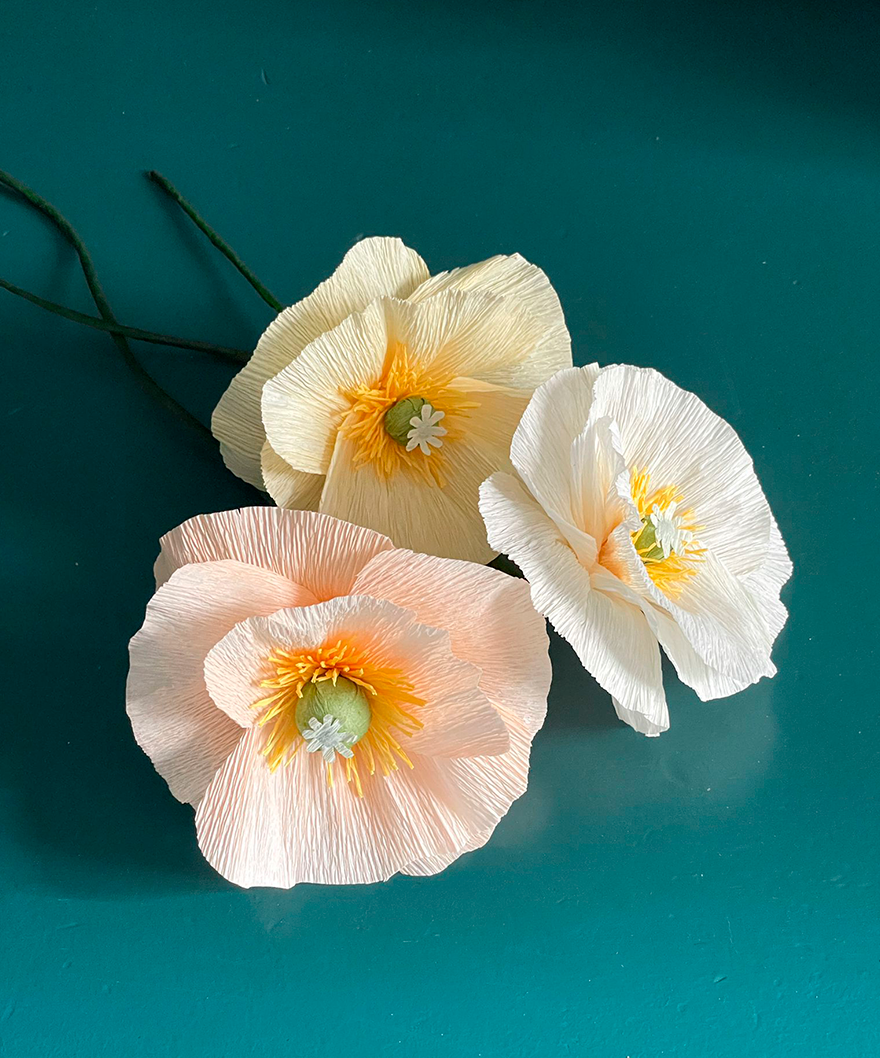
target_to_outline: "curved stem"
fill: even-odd
[[[264,285],[214,229],[210,227],[207,223],[167,179],[155,170],[150,170],[146,175],[161,188],[168,196],[174,200],[211,242],[234,266],[250,284],[267,304],[280,314],[284,306]]]
[[[0,170],[0,184],[19,194],[31,205],[50,219],[73,247],[78,254],[85,278],[95,304],[102,318],[111,324],[118,325],[98,279],[90,254],[74,228],[59,211],[30,188],[4,171]],[[165,407],[194,428],[206,439],[213,440],[210,430],[159,386],[134,356],[124,335],[111,333],[111,337],[127,365],[135,374],[144,389]]]
[[[50,312],[77,323],[112,334],[120,335],[127,339],[208,353],[241,363],[247,362],[251,354],[245,350],[214,345],[210,343],[180,338],[130,327],[86,314],[43,298],[0,278],[0,287]]]

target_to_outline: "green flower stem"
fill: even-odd
[[[0,170],[0,184],[19,194],[32,206],[52,221],[77,252],[89,290],[101,316],[108,323],[118,326],[99,281],[90,255],[83,242],[73,227],[59,211],[34,191],[4,171]],[[121,334],[111,332],[111,337],[127,365],[135,374],[144,390],[157,399],[161,404],[195,429],[206,439],[213,442],[210,430],[159,386],[134,356],[126,338]]]
[[[279,314],[285,307],[260,281],[231,248],[206,222],[167,179],[155,170],[150,170],[146,175],[161,188],[168,196],[174,200],[211,242],[234,266],[250,284],[267,304]]]
[[[130,327],[86,314],[40,297],[0,278],[0,287],[50,312],[77,323],[102,331],[123,336],[127,339],[208,353],[241,363],[247,362],[251,354],[246,350],[225,347],[199,341],[180,338]]]

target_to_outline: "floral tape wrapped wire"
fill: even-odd
[[[527,584],[484,566],[397,550],[386,537],[321,514],[263,507],[196,517],[165,536],[156,569],[158,588],[132,645],[126,704],[136,738],[177,798],[195,806],[198,840],[205,857],[222,875],[241,886],[289,887],[299,882],[348,883],[381,881],[398,872],[429,876],[485,842],[511,804],[526,789],[531,741],[545,716],[550,670],[544,622],[531,606]]]
[[[280,507],[318,510],[389,535],[398,545],[437,555],[486,562],[493,558],[478,509],[478,486],[492,472],[509,467],[508,452],[513,431],[534,388],[571,362],[570,342],[559,301],[544,272],[517,255],[501,256],[432,277],[419,255],[395,238],[368,238],[350,249],[334,274],[305,299],[284,310],[263,334],[251,360],[233,381],[215,410],[211,425],[229,469],[269,493]]]
[[[787,552],[748,455],[734,430],[700,401],[653,370],[621,365],[600,369],[596,364],[562,371],[536,391],[514,436],[510,455],[518,476],[498,472],[481,487],[481,507],[492,546],[511,555],[529,579],[534,605],[573,646],[583,664],[612,696],[617,714],[638,731],[655,736],[670,726],[659,661],[661,645],[682,679],[704,700],[728,696],[776,671],[769,654],[787,616],[779,594],[792,571]]]

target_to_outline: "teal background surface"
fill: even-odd
[[[513,250],[540,264],[557,285],[578,359],[654,365],[733,423],[753,456],[797,568],[784,596],[793,614],[774,651],[780,675],[726,701],[702,704],[668,673],[672,730],[652,741],[617,723],[609,701],[556,638],[549,721],[535,742],[531,785],[486,846],[433,879],[398,878],[382,886],[241,892],[223,881],[199,857],[190,809],[175,802],[133,740],[123,707],[127,640],[142,621],[159,535],[192,514],[252,503],[254,493],[226,472],[216,452],[141,392],[109,341],[0,292],[3,722],[0,744],[0,1056],[10,1058],[322,1056],[684,1058],[877,1055],[877,354],[880,341],[878,20],[870,4],[405,1],[4,1],[0,81],[0,163],[68,214],[89,244],[115,313],[130,324],[250,348],[272,313],[141,173],[154,166],[169,176],[285,302],[305,296],[362,234],[400,234],[436,271]],[[0,193],[0,276],[91,312],[75,257],[49,226],[17,199]],[[143,362],[205,422],[233,369],[197,354],[139,346]]]

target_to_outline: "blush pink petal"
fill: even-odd
[[[387,599],[414,612],[421,623],[447,629],[454,654],[473,663],[481,670],[480,687],[493,705],[509,711],[533,735],[544,723],[551,673],[545,620],[532,606],[528,583],[493,569],[458,560],[444,559],[397,549],[379,554],[368,563],[357,577],[352,591]]]
[[[219,561],[187,566],[176,571],[148,603],[144,624],[130,643],[131,664],[127,685],[127,709],[136,739],[179,800],[197,804],[211,779],[242,736],[242,728],[216,707],[204,683],[204,659],[209,650],[240,620],[254,614],[268,614],[282,607],[309,605],[315,599],[306,589],[271,571],[233,561]]]
[[[455,851],[439,850],[431,856],[413,859],[402,869],[402,873],[421,876],[433,875],[443,870],[459,856],[482,847],[490,838],[501,818],[505,816],[513,802],[525,793],[528,784],[529,762],[533,735],[514,713],[501,708],[501,713],[507,725],[510,741],[510,751],[500,756],[465,758],[448,761],[448,776],[464,799],[471,805],[469,834],[463,845]]]
[[[286,888],[302,882],[333,884],[369,883],[386,880],[412,862],[436,862],[445,865],[454,859],[476,835],[492,827],[493,811],[483,806],[480,790],[469,791],[457,782],[453,761],[413,756],[414,770],[401,769],[384,780],[364,782],[364,797],[355,797],[343,784],[327,785],[325,768],[308,753],[298,753],[289,766],[271,773],[261,755],[262,733],[255,727],[244,736],[211,783],[196,813],[198,843],[207,860],[225,877],[241,887],[268,886]]]
[[[341,640],[358,646],[376,669],[398,670],[411,682],[414,694],[425,702],[424,707],[412,710],[425,727],[410,737],[401,737],[406,752],[428,756],[471,756],[504,753],[510,745],[505,724],[479,687],[479,669],[453,654],[447,632],[418,623],[413,613],[389,602],[360,595],[332,600],[312,606],[278,611],[267,617],[257,617],[238,623],[210,652],[204,666],[209,691],[220,709],[240,724],[253,723],[253,703],[266,695],[258,684],[266,674],[266,657],[278,645],[291,652],[308,652],[320,645]]]
[[[194,517],[164,536],[155,569],[157,584],[163,584],[175,569],[188,564],[232,559],[275,572],[307,588],[318,601],[348,593],[358,572],[375,555],[394,546],[389,539],[373,531],[355,526],[313,511],[297,511],[268,507],[253,507]]]

